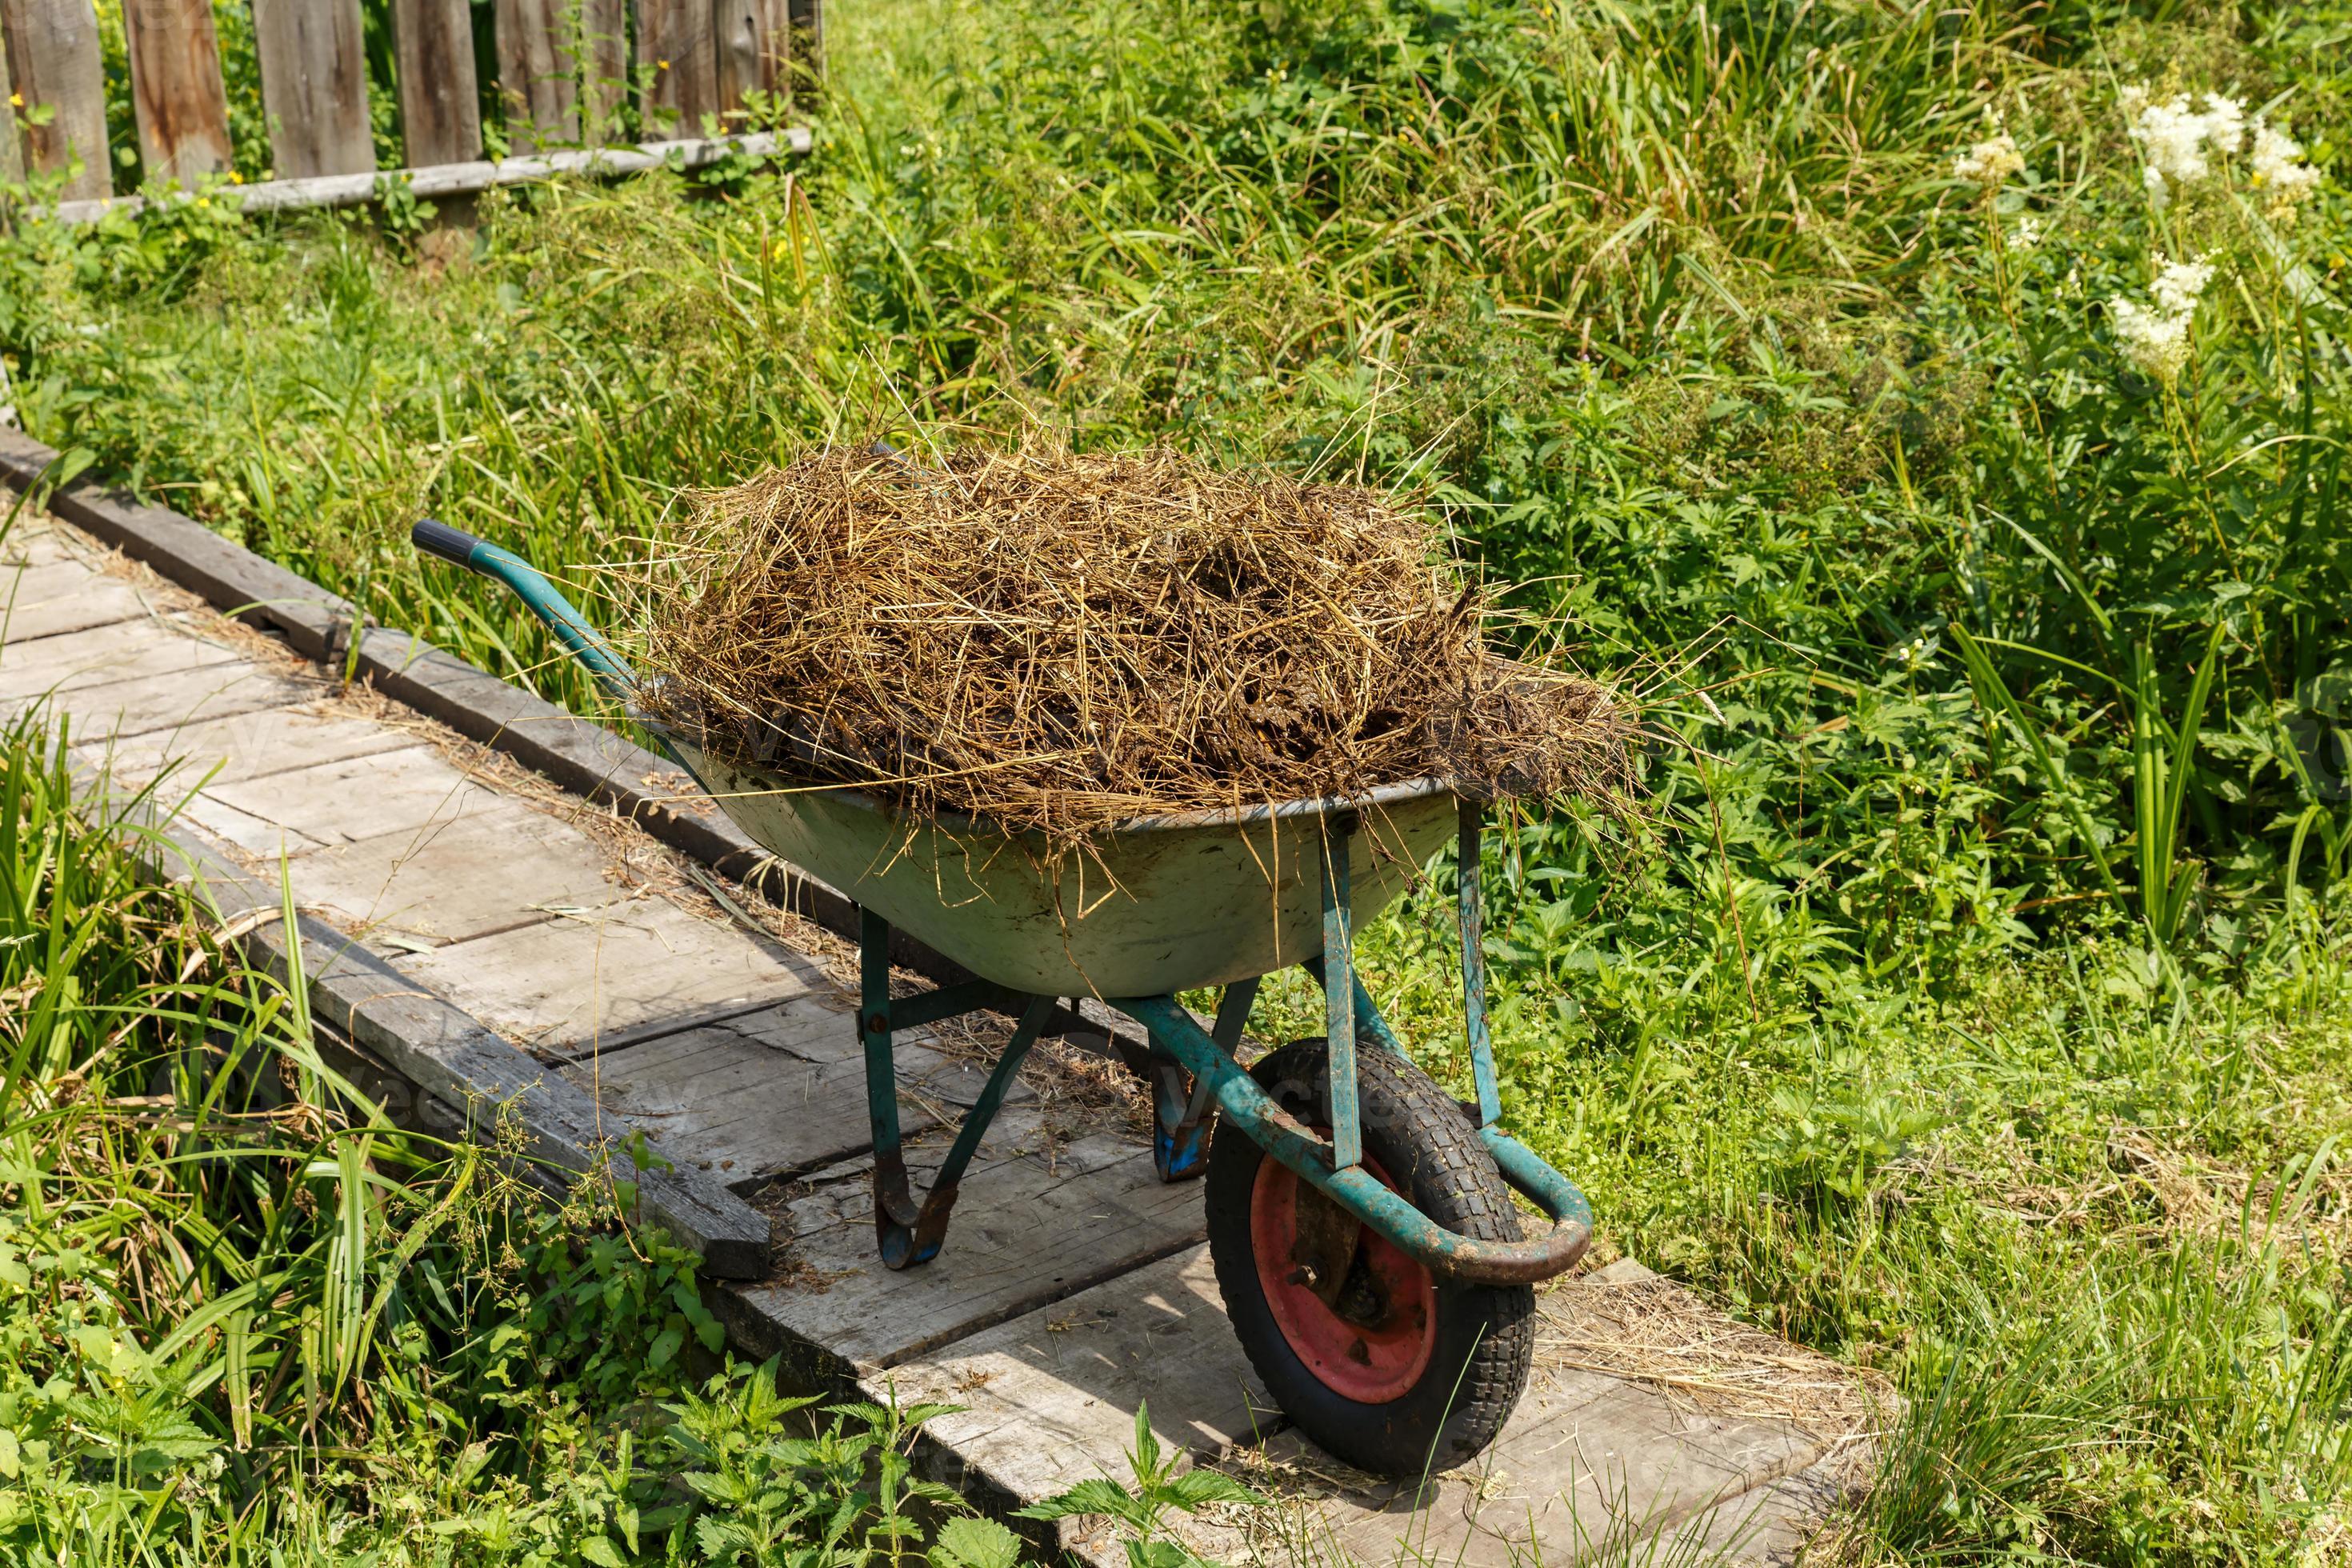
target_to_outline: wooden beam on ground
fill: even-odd
[[[47,108],[56,111],[47,124],[28,126],[24,132],[24,165],[34,174],[58,174],[80,165],[62,191],[65,200],[103,199],[111,188],[111,161],[107,133],[103,67],[93,0],[0,0],[0,28],[5,28],[7,62],[13,91],[23,98],[25,111]]]
[[[393,0],[393,19],[405,157],[413,168],[446,164],[478,159],[482,142],[468,0]]]
[[[498,0],[495,20],[500,99],[505,107],[509,139],[516,148],[580,142],[578,47],[572,21],[579,13],[577,0]]]
[[[232,165],[232,143],[219,50],[211,0],[130,0],[122,11],[137,127],[146,177],[194,188],[205,176],[226,173]]]
[[[253,0],[253,17],[276,174],[280,181],[372,174],[376,168],[370,120],[361,14],[358,0]]]
[[[390,968],[323,923],[303,915],[296,921],[313,1016],[455,1111],[480,1142],[491,1142],[495,1126],[509,1121],[522,1132],[527,1153],[569,1171],[632,1184],[641,1215],[703,1255],[705,1273],[717,1279],[757,1279],[768,1270],[770,1222],[698,1171],[637,1170],[587,1095],[538,1065],[462,1011]],[[188,879],[220,910],[275,907],[274,889],[244,876],[228,859],[182,824],[157,835],[153,854],[174,879]],[[259,927],[239,940],[250,959],[282,978],[289,974],[292,942],[276,922]]]
[[[477,193],[496,186],[542,182],[566,174],[613,177],[665,168],[695,169],[736,153],[753,158],[809,153],[814,141],[807,128],[794,127],[780,132],[650,143],[634,147],[584,149],[528,157],[453,163],[410,171],[391,171],[385,177],[404,180],[419,201]],[[246,214],[362,205],[375,198],[380,177],[373,172],[308,179],[274,181],[241,187],[236,195]],[[138,212],[147,205],[144,197],[61,202],[52,216],[61,223],[88,223],[112,210]]]
[[[674,136],[700,135],[705,117],[720,112],[713,0],[636,0],[636,59],[644,79],[639,109],[645,130]]]

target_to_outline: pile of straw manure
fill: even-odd
[[[1430,530],[1371,489],[1221,472],[1178,454],[1087,456],[1038,445],[1013,453],[961,451],[935,465],[837,447],[698,499],[679,580],[656,597],[648,642],[647,710],[722,757],[800,779],[865,786],[916,812],[962,812],[1074,848],[1091,832],[1132,816],[1360,794],[1382,784],[1441,775],[1480,795],[1614,795],[1626,788],[1631,714],[1599,686],[1498,656],[1484,637],[1495,603],[1440,559]]]

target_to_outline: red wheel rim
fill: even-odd
[[[1349,1289],[1339,1299],[1352,1317],[1325,1303],[1306,1282],[1294,1251],[1300,1177],[1269,1156],[1260,1162],[1253,1190],[1251,1220],[1253,1247],[1262,1294],[1293,1353],[1328,1387],[1356,1403],[1380,1405],[1402,1396],[1417,1384],[1431,1361],[1436,1336],[1436,1295],[1432,1274],[1369,1226],[1360,1226]],[[1363,1166],[1393,1191],[1396,1184],[1368,1158]]]

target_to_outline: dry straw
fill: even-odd
[[[647,652],[649,716],[696,733],[718,754],[797,779],[871,787],[917,812],[957,811],[1041,835],[1061,850],[1126,817],[1361,793],[1381,784],[1440,775],[1479,795],[1614,795],[1626,788],[1632,715],[1597,685],[1498,656],[1486,643],[1495,602],[1439,556],[1429,528],[1371,489],[1225,473],[1170,451],[1093,457],[1040,442],[1012,452],[962,451],[929,466],[869,450],[829,449],[698,500],[680,581],[657,596]]]

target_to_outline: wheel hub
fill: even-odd
[[[1436,1330],[1434,1282],[1428,1271],[1313,1186],[1271,1158],[1261,1161],[1252,1196],[1252,1237],[1260,1282],[1273,1317],[1294,1353],[1327,1387],[1360,1404],[1382,1404],[1402,1396],[1416,1384],[1433,1352]],[[1364,1168],[1394,1191],[1386,1173],[1368,1158]]]

